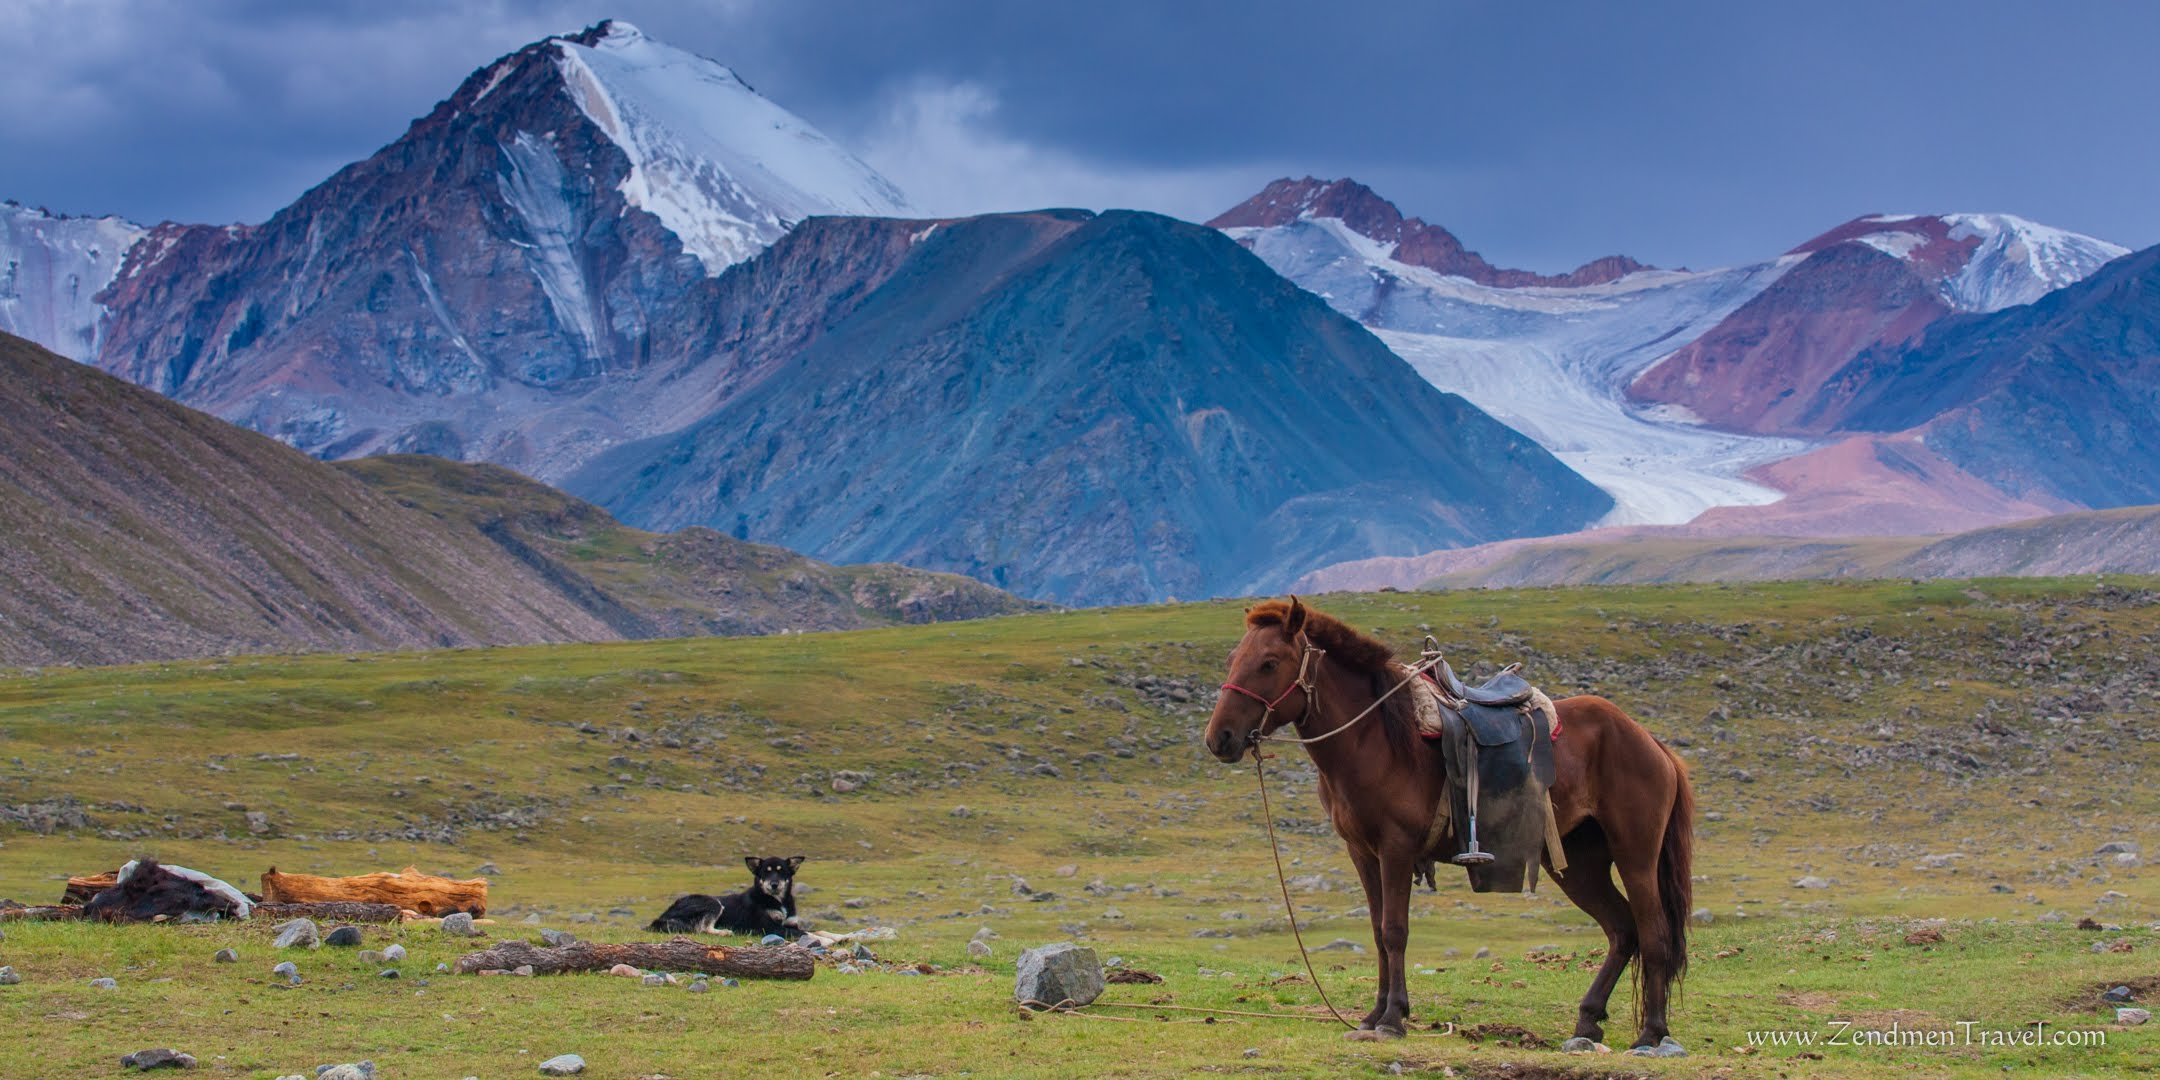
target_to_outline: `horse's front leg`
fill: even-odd
[[[1347,1038],[1376,1038],[1375,1029],[1386,1012],[1390,999],[1390,957],[1384,945],[1384,913],[1386,906],[1380,862],[1377,854],[1352,848],[1351,857],[1363,887],[1379,966],[1378,990],[1375,1003],[1354,1032],[1348,1033]]]
[[[1388,1037],[1402,1037],[1410,1011],[1406,953],[1409,929],[1409,905],[1415,881],[1413,856],[1403,851],[1384,852],[1379,861],[1382,889],[1382,915],[1377,940],[1384,958],[1382,967],[1383,1009],[1375,1024],[1375,1030]]]

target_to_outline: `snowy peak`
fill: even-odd
[[[1607,283],[1648,267],[1622,255],[1601,257],[1565,275],[1542,275],[1527,271],[1494,267],[1445,228],[1403,216],[1397,207],[1362,184],[1348,178],[1324,181],[1310,176],[1300,179],[1280,178],[1251,198],[1207,223],[1236,235],[1236,230],[1286,227],[1305,220],[1338,220],[1351,230],[1384,247],[1386,258],[1486,285],[1505,288],[1536,286],[1574,287]]]
[[[69,358],[83,361],[94,355],[99,344],[99,326],[104,310],[96,298],[116,276],[129,249],[146,233],[142,227],[117,217],[68,217],[8,201],[0,204],[0,332],[22,337]]]
[[[611,19],[576,35],[549,40],[563,85],[582,113],[629,159],[631,170],[618,189],[629,204],[656,215],[711,276],[756,254],[802,218],[820,215],[901,216],[909,211],[905,196],[891,183],[806,122],[762,96],[724,65],[654,40],[626,22]],[[499,79],[510,59],[491,69]]]
[[[1956,312],[1989,312],[2032,302],[2057,289],[2085,278],[2104,264],[2127,253],[2127,249],[2099,239],[2047,226],[2008,214],[1958,213],[1942,215],[1870,215],[1854,219],[1793,249],[1793,254],[1811,254],[1843,244],[1862,244],[1903,261],[1937,290],[1942,302]]]

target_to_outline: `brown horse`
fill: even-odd
[[[1378,1001],[1350,1038],[1400,1037],[1410,1010],[1405,961],[1410,893],[1446,782],[1440,750],[1419,736],[1409,694],[1380,698],[1401,679],[1388,647],[1293,599],[1264,601],[1248,610],[1246,633],[1228,660],[1229,679],[1205,731],[1205,746],[1223,762],[1237,762],[1285,724],[1307,739],[1336,729],[1381,701],[1378,708],[1337,735],[1305,746],[1319,773],[1318,795],[1345,844],[1366,892],[1379,964]],[[1579,1006],[1574,1035],[1601,1041],[1609,996],[1631,959],[1639,960],[1636,1047],[1656,1047],[1667,1037],[1667,997],[1686,966],[1685,938],[1691,900],[1692,792],[1683,763],[1635,720],[1604,698],[1586,695],[1560,699],[1555,781],[1550,790],[1567,865],[1557,879],[1568,898],[1599,923],[1608,940],[1608,953]]]

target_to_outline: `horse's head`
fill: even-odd
[[[1297,686],[1307,640],[1304,633],[1307,610],[1294,595],[1288,602],[1268,601],[1247,610],[1247,632],[1229,656],[1226,680],[1203,736],[1206,748],[1220,760],[1233,763],[1241,759],[1258,738],[1286,724],[1302,719],[1310,703]]]

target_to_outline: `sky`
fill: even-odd
[[[497,54],[613,16],[722,63],[886,172],[926,213],[951,214],[1054,205],[1142,207],[1203,221],[1283,175],[1353,176],[1502,265],[1555,272],[1607,253],[1696,268],[1760,260],[1864,212],[2006,211],[2138,248],[2160,242],[2160,148],[2151,117],[2160,100],[2160,4],[2062,2],[1518,3],[1484,0],[963,2],[959,0],[5,0],[0,26],[0,196],[69,213],[116,213],[141,221],[259,222],[343,164],[370,155]]]

